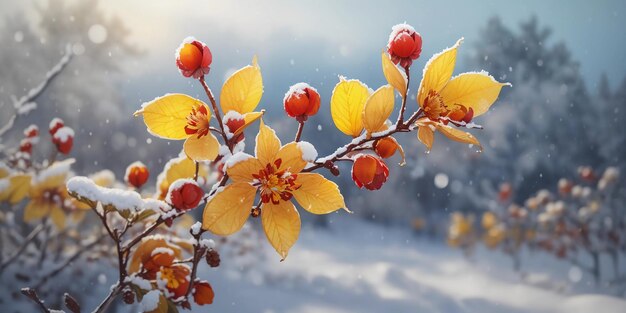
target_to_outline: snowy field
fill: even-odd
[[[327,312],[331,313],[348,312],[484,312],[595,312],[611,313],[626,312],[626,299],[592,293],[594,287],[585,283],[584,277],[574,288],[564,282],[568,275],[552,278],[541,273],[541,264],[532,264],[540,270],[527,275],[523,283],[519,275],[512,272],[508,259],[495,253],[481,251],[481,257],[489,259],[469,261],[462,257],[461,252],[419,238],[407,230],[390,229],[353,219],[343,219],[331,224],[328,232],[305,227],[298,243],[284,262],[280,263],[275,253],[261,240],[262,251],[247,254],[234,263],[227,252],[222,255],[223,265],[200,276],[210,279],[216,292],[215,302],[209,311],[220,312]],[[549,266],[559,266],[569,268],[568,263],[552,262]],[[255,238],[249,238],[250,243],[254,244]]]

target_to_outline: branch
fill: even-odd
[[[46,307],[44,303],[38,296],[35,290],[34,290],[30,288],[21,288],[21,293],[26,296],[33,301],[38,305],[42,312],[46,313],[50,313],[52,311]]]
[[[368,142],[371,142],[381,138],[388,137],[399,132],[409,132],[413,129],[411,127],[422,114],[422,110],[420,108],[408,119],[406,123],[397,123],[385,131],[375,133],[369,138],[364,135],[357,137],[351,142],[337,149],[334,153],[322,158],[318,158],[314,163],[315,164],[306,168],[301,172],[310,172],[326,166],[327,162],[333,163],[350,153],[354,151],[362,145]]]
[[[404,115],[406,108],[406,104],[408,92],[408,88],[410,81],[410,75],[409,66],[405,67],[404,68],[407,79],[407,82],[406,86],[407,86],[406,90],[402,98],[402,104],[400,109],[398,118],[396,122],[396,125],[402,125],[404,122]]]
[[[50,84],[66,67],[73,55],[70,45],[67,45],[65,54],[55,66],[53,66],[51,70],[47,72],[44,80],[39,85],[32,89],[18,100],[14,101],[14,107],[16,111],[6,124],[0,129],[0,137],[1,137],[12,128],[17,118],[20,116],[26,115],[29,111],[23,112],[20,111],[24,105],[37,99]]]
[[[306,122],[298,120],[299,123],[298,128],[294,142],[298,142],[300,141],[303,130],[304,124]]]
[[[1,264],[0,267],[0,274],[1,274],[7,266],[21,255],[21,254],[34,238],[42,231],[44,227],[40,224],[28,235],[15,253]]]

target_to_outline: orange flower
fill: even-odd
[[[385,163],[380,159],[370,155],[358,155],[353,164],[352,171],[352,176],[353,180],[359,188],[364,187],[369,190],[379,190],[386,181],[389,174],[389,170]]]
[[[190,283],[189,281],[190,269],[187,265],[183,264],[173,264],[175,265],[161,267],[161,268],[157,275],[157,283],[161,289],[165,289],[170,292],[169,298],[175,299],[184,296],[186,293]]]

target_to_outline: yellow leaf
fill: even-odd
[[[195,135],[193,135],[185,140],[183,147],[184,151],[187,156],[191,159],[195,161],[213,161],[218,156],[220,144],[219,143],[213,134],[209,132],[208,134],[199,138]]]
[[[421,81],[418,92],[418,97],[417,101],[420,106],[423,106],[424,100],[430,91],[440,92],[442,88],[446,85],[452,76],[456,60],[457,50],[464,38],[458,40],[454,46],[434,55],[426,64],[424,68],[422,81]]]
[[[307,164],[307,162],[303,160],[302,150],[301,150],[296,142],[292,142],[282,147],[276,155],[276,160],[280,159],[280,166],[277,171],[285,170],[292,173],[299,173]]]
[[[29,222],[40,219],[48,215],[51,209],[51,205],[47,202],[43,201],[37,201],[31,200],[24,209],[24,215],[23,219],[25,222]]]
[[[261,120],[259,133],[257,135],[256,140],[255,155],[264,166],[269,163],[272,163],[281,146],[281,143],[274,130],[264,124],[263,120]]]
[[[15,204],[21,201],[28,195],[31,186],[31,176],[24,174],[13,175],[9,180],[9,189],[8,200],[11,204]]]
[[[260,111],[262,112],[252,112],[243,114],[244,118],[244,124],[234,131],[233,135],[237,135],[241,133],[251,124],[262,117],[265,111],[265,110]]]
[[[177,140],[189,137],[185,130],[187,123],[187,118],[193,109],[197,109],[201,106],[205,106],[209,120],[211,115],[210,110],[206,104],[199,100],[183,94],[168,94],[144,104],[141,109],[134,113],[135,116],[142,115],[149,132],[154,135],[164,138]]]
[[[340,76],[340,81],[335,87],[332,94],[330,106],[332,119],[338,129],[347,135],[355,137],[359,136],[363,129],[363,123],[362,119],[364,106],[371,92],[367,86],[358,80],[346,80]]]
[[[255,55],[253,59],[253,64],[242,68],[230,76],[223,85],[220,97],[220,101],[222,112],[226,113],[233,110],[242,114],[252,112],[258,105],[263,94],[263,82],[261,72]]]
[[[481,151],[482,147],[479,141],[471,134],[457,129],[450,126],[437,123],[435,125],[438,130],[448,138],[458,142],[477,145]]]
[[[315,214],[327,214],[342,208],[349,212],[350,212],[346,207],[344,200],[337,185],[333,182],[316,173],[300,173],[297,177],[296,183],[302,186],[293,192],[293,194],[300,206],[309,212]]]
[[[418,126],[418,132],[417,134],[419,141],[425,145],[428,151],[432,150],[432,146],[434,141],[434,131],[428,125],[424,125],[422,126]]]
[[[158,174],[156,187],[158,199],[163,200],[165,197],[171,183],[182,178],[193,178],[195,174],[195,162],[185,156],[182,156],[177,158],[172,159],[166,163],[162,173]],[[199,168],[199,177],[206,177],[208,174],[206,167],[201,164]]]
[[[281,257],[281,261],[287,257],[290,248],[294,245],[298,238],[301,226],[300,216],[298,212],[290,201],[281,201],[277,204],[267,203],[262,205],[261,217],[264,231],[268,239],[271,244]]]
[[[235,182],[251,182],[254,178],[251,176],[254,174],[258,174],[264,167],[259,161],[259,160],[253,157],[251,157],[245,160],[240,161],[231,166],[229,166],[226,170],[230,178]]]
[[[240,230],[245,223],[250,213],[256,193],[256,188],[245,182],[237,182],[226,186],[225,189],[219,192],[211,198],[204,209],[203,218],[203,228],[210,231],[214,234],[224,236],[232,234]]]
[[[388,54],[383,51],[382,54],[382,65],[383,73],[385,77],[389,84],[393,86],[400,94],[403,98],[406,94],[407,90],[407,79],[406,74],[401,71],[391,60]]]
[[[375,132],[383,126],[393,110],[394,106],[394,93],[393,88],[389,85],[384,85],[375,91],[366,101],[363,112],[363,124],[365,128],[370,134]]]
[[[474,117],[484,114],[496,100],[503,86],[511,84],[497,82],[493,77],[484,72],[478,73],[463,73],[451,79],[441,92],[444,103],[450,105],[455,104],[459,104],[473,109]]]

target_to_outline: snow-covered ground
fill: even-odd
[[[572,288],[564,282],[554,281],[540,271],[527,274],[523,283],[518,274],[513,273],[507,259],[496,253],[489,252],[483,253],[473,261],[465,260],[460,252],[416,236],[406,229],[394,229],[346,218],[332,223],[327,231],[305,226],[298,242],[286,260],[281,263],[278,256],[261,237],[247,237],[248,244],[260,243],[261,249],[237,257],[238,262],[228,253],[222,253],[222,267],[206,270],[199,275],[211,281],[216,293],[215,301],[210,310],[216,312],[395,312],[562,312],[566,313],[587,312],[626,312],[626,299],[592,293],[595,287]],[[549,266],[570,267],[565,263],[555,262]],[[567,279],[566,275],[554,279]]]

